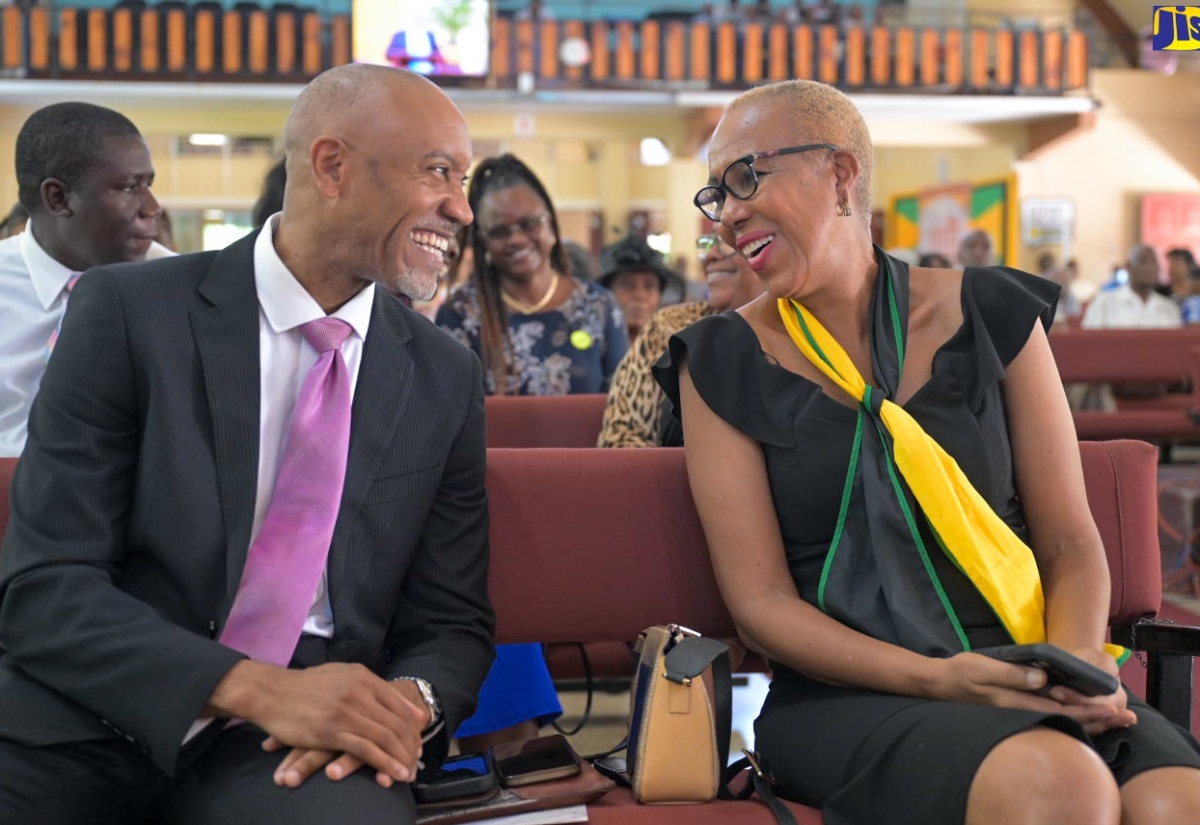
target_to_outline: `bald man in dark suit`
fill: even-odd
[[[288,180],[283,211],[260,231],[219,252],[92,269],[76,290],[30,419],[29,440],[13,480],[11,521],[0,563],[0,822],[409,823],[416,814],[409,786],[420,760],[439,761],[457,724],[470,714],[493,655],[493,616],[487,596],[487,516],[481,373],[476,357],[400,303],[399,294],[428,299],[436,285],[446,244],[472,218],[462,190],[472,151],[463,115],[437,87],[418,75],[385,67],[347,66],[324,73],[301,93],[285,128]],[[258,660],[221,641],[253,545],[270,502],[292,411],[308,366],[318,357],[298,331],[302,323],[335,317],[351,328],[340,352],[350,376],[352,403],[340,505],[333,501],[327,559],[289,668]]]

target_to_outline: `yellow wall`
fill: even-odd
[[[1196,192],[1200,184],[1200,75],[1186,74],[1170,77],[1130,70],[1098,70],[1093,73],[1093,93],[1100,105],[1093,124],[1043,148],[1032,147],[1026,125],[960,126],[922,123],[919,114],[908,123],[871,123],[877,151],[874,203],[885,207],[893,195],[949,182],[994,178],[1015,170],[1019,196],[1072,197],[1077,207],[1076,238],[1071,253],[1080,260],[1082,278],[1100,283],[1138,237],[1139,197],[1147,192]],[[705,139],[696,110],[630,107],[587,113],[574,109],[485,109],[464,105],[479,153],[511,151],[531,163],[564,213],[564,229],[579,240],[586,240],[591,214],[603,214],[603,240],[611,241],[623,232],[629,209],[649,210],[658,230],[671,232],[677,253],[688,253],[701,224],[690,199],[708,173],[693,152]],[[276,137],[282,129],[290,103],[289,99],[248,102],[197,101],[184,107],[140,104],[119,107],[146,133],[160,177],[156,189],[168,208],[247,208],[255,199],[271,157],[175,157],[169,137],[196,131],[216,131],[245,136]],[[34,105],[0,107],[0,163],[11,170],[14,135]],[[638,142],[645,136],[660,137],[675,153],[675,160],[667,167],[642,167],[638,158]],[[15,201],[16,187],[11,175],[0,175],[0,205]],[[1029,268],[1039,250],[1022,249],[1017,262]]]

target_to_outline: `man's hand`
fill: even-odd
[[[401,683],[389,683],[362,666],[336,663],[298,670],[285,669],[244,659],[230,670],[212,692],[205,714],[218,717],[240,718],[258,725],[270,735],[263,746],[270,751],[293,747],[276,774],[276,783],[295,788],[323,766],[329,779],[338,780],[367,764],[376,769],[378,782],[386,788],[396,781],[407,782],[415,778],[421,750],[421,734],[429,713],[423,702],[409,700]]]

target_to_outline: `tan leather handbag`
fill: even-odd
[[[704,637],[679,625],[659,625],[644,630],[634,645],[640,659],[631,692],[631,718],[627,756],[632,793],[642,803],[708,802],[716,797],[720,788],[729,746],[731,722],[729,648],[720,640]]]

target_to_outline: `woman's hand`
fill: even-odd
[[[1113,716],[1104,720],[1105,724],[1096,731],[1085,725],[1085,729],[1092,734],[1119,727],[1127,727],[1137,722],[1136,714],[1127,708],[1127,694],[1123,688],[1119,688],[1115,693],[1104,696],[1087,696],[1062,686],[1055,686],[1048,691],[1048,695],[1068,708],[1067,715],[1072,715],[1068,710],[1078,707],[1107,707],[1113,710]],[[1119,677],[1119,668],[1113,657],[1103,649],[1089,648],[1076,648],[1067,652],[1101,670]]]
[[[935,659],[929,698],[951,701],[1016,708],[1065,715],[1079,722],[1089,734],[1097,734],[1116,727],[1126,727],[1136,722],[1136,716],[1125,707],[1125,694],[1122,689],[1109,696],[1087,697],[1063,687],[1051,688],[1047,695],[1039,694],[1046,686],[1046,674],[1039,669],[1004,662],[974,653],[961,653],[947,659]],[[1089,657],[1087,661],[1099,665],[1097,661]]]

